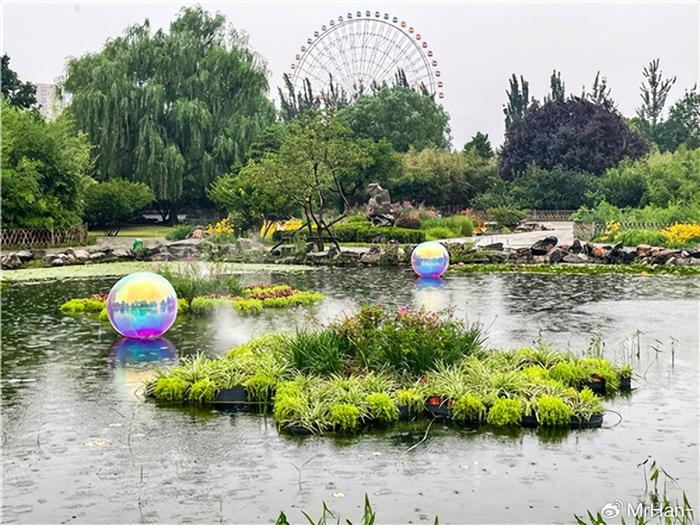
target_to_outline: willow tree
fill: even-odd
[[[153,190],[163,218],[176,222],[176,207],[183,203],[193,203],[204,199],[206,189],[212,180],[229,170],[233,163],[242,162],[257,132],[274,120],[274,107],[266,97],[268,89],[265,64],[248,46],[245,38],[227,25],[222,14],[212,15],[198,7],[183,9],[167,31],[152,31],[149,22],[129,27],[122,36],[108,41],[99,53],[88,54],[68,62],[65,89],[73,95],[71,110],[80,129],[87,133],[94,147],[96,178],[104,180],[116,177],[146,183]]]

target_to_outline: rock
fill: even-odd
[[[525,232],[542,231],[546,231],[552,229],[546,227],[542,224],[537,222],[528,221],[521,224],[516,227],[514,231],[517,232]]]
[[[576,254],[580,253],[583,251],[583,247],[580,241],[581,240],[575,239],[571,245],[569,249],[570,252]]]
[[[316,253],[320,251],[316,243],[314,242],[307,242],[305,245],[305,252],[308,254]]]
[[[416,246],[416,244],[408,244],[404,246],[404,251],[409,260],[412,254],[412,253]]]
[[[46,255],[46,250],[33,248],[34,249],[28,250],[31,252],[34,259],[43,259]]]
[[[590,248],[590,252],[589,255],[595,258],[603,258],[608,250],[611,248],[609,247],[608,247],[600,245],[593,245],[589,244]]]
[[[360,258],[360,263],[368,265],[375,265],[379,263],[381,255],[378,251],[374,252],[370,251],[362,254]]]
[[[499,250],[503,250],[503,243],[501,242],[498,242],[489,244],[479,246],[479,249],[486,250],[492,250],[494,251]]]
[[[84,261],[90,259],[90,254],[87,250],[83,249],[78,249],[70,248],[66,250],[66,254],[71,255],[77,261]]]
[[[188,236],[188,238],[197,239],[201,239],[205,238],[205,231],[199,228],[191,232]]]
[[[681,250],[673,249],[665,249],[656,253],[653,257],[653,264],[666,264],[669,260],[673,259],[681,254]]]
[[[607,263],[618,264],[624,262],[624,257],[623,246],[622,242],[618,242],[611,248],[606,250],[604,256]]]
[[[555,263],[562,262],[569,253],[565,249],[559,248],[554,248],[549,254],[549,258],[550,262]]]
[[[112,255],[115,257],[122,259],[130,258],[132,257],[132,253],[130,249],[128,248],[117,248],[113,250]]]
[[[532,263],[537,264],[544,264],[549,263],[549,257],[546,255],[533,255],[532,258]]]
[[[360,262],[361,258],[363,254],[359,252],[349,251],[341,251],[336,260],[336,265],[341,266],[357,266]]]
[[[380,255],[379,264],[386,266],[395,266],[403,262],[405,258],[405,254],[402,248],[397,244],[392,245],[388,245]]]
[[[328,250],[327,258],[331,259],[336,258],[339,254],[340,252],[338,248],[334,245],[331,245]]]
[[[691,248],[687,250],[690,257],[698,259],[700,259],[700,245],[699,245],[694,248]]]
[[[23,265],[21,258],[15,253],[9,253],[4,255],[0,259],[0,265],[3,270],[11,270],[19,268]]]
[[[536,242],[530,247],[530,251],[532,255],[539,256],[546,255],[553,248],[557,245],[558,241],[557,237],[553,236],[549,236]]]
[[[15,252],[15,254],[22,262],[26,262],[32,259],[33,259],[34,255],[31,251],[27,250],[20,250],[22,251]]]
[[[589,262],[589,258],[585,254],[581,253],[576,254],[570,253],[563,258],[561,262],[574,264],[587,263]]]
[[[100,251],[96,251],[91,253],[90,252],[89,259],[92,261],[98,261],[106,258],[106,254],[104,252]]]
[[[627,263],[631,263],[635,261],[637,253],[636,247],[624,247],[622,250],[622,262]]]
[[[646,244],[641,244],[636,247],[636,253],[637,257],[642,258],[646,257],[649,255],[652,248],[650,245]]]
[[[65,263],[63,258],[57,257],[51,261],[51,266],[63,266]]]

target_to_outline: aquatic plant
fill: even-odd
[[[61,305],[60,310],[67,315],[73,315],[85,313],[99,313],[106,307],[106,296],[102,295],[95,295],[85,298],[77,298],[71,299]]]
[[[545,394],[535,399],[533,404],[537,418],[539,424],[545,426],[569,426],[571,421],[572,411],[571,407],[562,399],[553,395]]]
[[[170,401],[182,401],[185,397],[186,390],[189,386],[188,382],[180,377],[172,375],[162,375],[156,379],[152,390],[152,394],[157,400]]]
[[[519,398],[512,399],[506,398],[500,398],[495,400],[488,412],[487,419],[488,424],[496,426],[501,426],[520,425],[524,408],[522,400]]]
[[[330,405],[329,410],[329,422],[335,427],[343,431],[354,431],[359,425],[359,421],[361,413],[360,409],[356,406],[348,403],[335,403]]]
[[[586,387],[579,392],[576,392],[574,396],[570,399],[572,415],[582,420],[587,420],[594,415],[601,414],[603,411],[603,406],[599,397],[595,395],[591,389]]]
[[[210,271],[206,273],[202,272],[199,266],[194,264],[189,264],[182,266],[174,267],[164,266],[157,271],[171,283],[178,297],[186,299],[189,304],[196,297],[212,295],[241,295],[242,287],[239,278],[233,275],[221,272],[216,266],[210,266]]]
[[[409,388],[405,388],[394,391],[397,404],[406,408],[409,415],[415,415],[420,413],[423,411],[425,396],[417,389],[413,387]]]
[[[382,423],[391,423],[397,421],[399,417],[399,411],[394,401],[389,394],[380,392],[366,394],[365,401],[370,418],[375,421]]]
[[[286,339],[286,347],[290,361],[297,370],[324,375],[339,372],[343,366],[346,357],[342,349],[340,337],[332,330],[325,329],[318,331],[301,330]]]
[[[189,388],[188,398],[192,401],[200,403],[209,402],[213,401],[217,394],[218,388],[214,381],[208,377],[205,377],[191,384]]]
[[[466,393],[455,400],[452,405],[452,416],[454,420],[462,422],[468,422],[477,424],[482,422],[486,418],[487,409],[481,398],[477,395],[473,393]]]

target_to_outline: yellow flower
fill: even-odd
[[[208,224],[207,229],[207,233],[213,236],[225,236],[233,234],[234,230],[227,217],[219,221],[213,226],[210,224]]]
[[[700,224],[682,223],[678,223],[664,229],[661,232],[664,236],[666,240],[666,244],[670,246],[679,247],[687,245],[693,242],[697,242],[700,243]]]

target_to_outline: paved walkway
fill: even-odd
[[[573,232],[573,222],[543,222],[540,224],[553,229],[545,231],[539,231],[520,233],[485,235],[479,237],[452,239],[447,240],[448,242],[458,240],[462,241],[473,240],[477,240],[476,246],[482,246],[495,243],[503,243],[503,247],[518,248],[529,247],[537,241],[549,236],[555,236],[558,240],[558,244],[570,244],[574,241]]]

